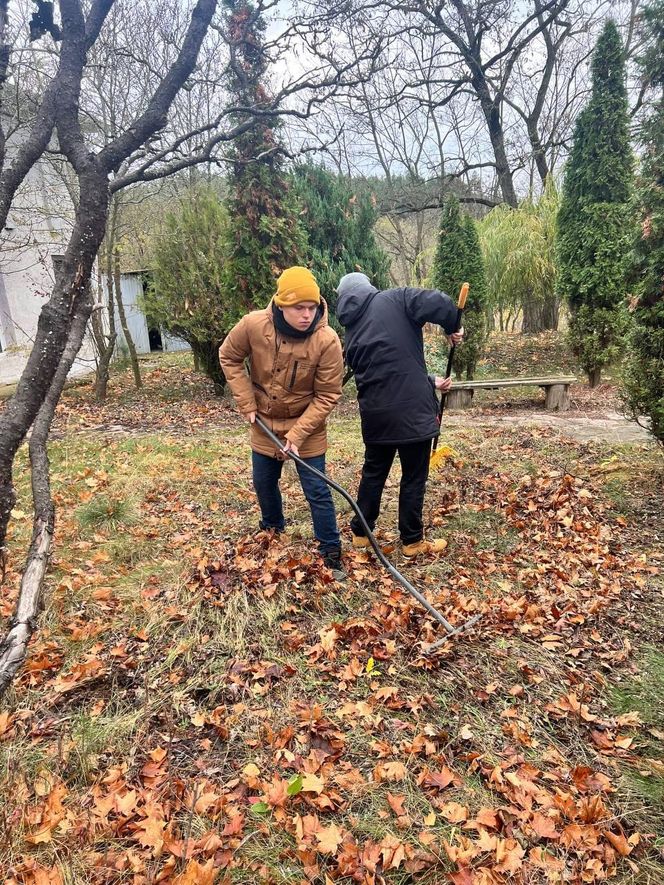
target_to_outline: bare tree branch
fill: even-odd
[[[191,71],[199,47],[206,33],[217,4],[216,0],[198,0],[191,17],[191,24],[180,55],[159,85],[146,109],[129,127],[124,133],[105,147],[100,153],[98,159],[99,165],[109,171],[117,171],[121,163],[151,135],[165,126],[168,110],[175,96]]]

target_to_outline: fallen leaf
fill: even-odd
[[[311,792],[319,794],[325,789],[325,782],[317,775],[310,773],[306,773],[301,776],[301,788],[303,792]]]
[[[442,816],[451,823],[462,823],[468,819],[468,809],[456,802],[448,802],[439,809]]]
[[[160,855],[164,842],[164,832],[166,824],[164,820],[156,817],[152,816],[140,822],[134,834],[137,841],[144,847],[152,849],[152,854],[156,857]]]
[[[318,850],[322,853],[335,855],[339,846],[343,839],[343,833],[337,825],[332,824],[328,827],[322,828],[316,833],[316,837],[318,844]]]
[[[183,872],[172,880],[173,885],[213,885],[216,875],[216,871],[214,867],[214,858],[210,858],[205,864],[200,864],[196,859],[191,859]]]
[[[624,857],[628,856],[632,852],[633,848],[628,842],[624,835],[614,833],[610,831],[606,831],[604,834],[606,838],[620,855]]]

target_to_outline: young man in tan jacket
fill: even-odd
[[[325,472],[326,420],[341,396],[343,373],[342,348],[337,334],[328,324],[327,308],[313,274],[307,268],[295,266],[284,271],[278,279],[277,292],[266,309],[249,312],[229,333],[220,348],[220,363],[239,410],[251,425],[253,482],[261,511],[260,529],[283,532],[285,523],[279,482],[285,458],[254,421],[257,414],[284,443],[286,448],[320,471]],[[304,467],[296,464],[302,488],[311,509],[315,537],[326,566],[341,573],[341,546],[332,496],[327,485]],[[249,360],[249,373],[245,368],[245,360]]]

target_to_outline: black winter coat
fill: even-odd
[[[368,283],[340,296],[337,305],[337,317],[345,329],[345,359],[355,373],[364,444],[400,445],[432,439],[438,432],[438,401],[433,380],[427,373],[424,355],[422,327],[427,322],[440,324],[448,335],[455,331],[457,308],[451,298],[440,291],[411,288],[400,288],[379,292]]]

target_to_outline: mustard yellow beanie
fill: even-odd
[[[283,271],[277,280],[278,285],[277,292],[274,298],[274,303],[279,307],[289,307],[301,302],[308,301],[320,304],[320,290],[315,278],[309,269],[299,266],[293,266]]]

